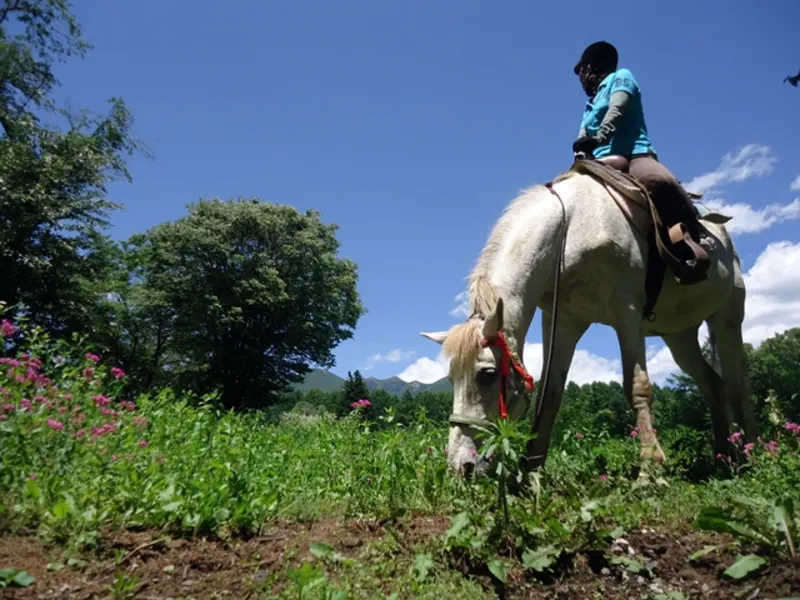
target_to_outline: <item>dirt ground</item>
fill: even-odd
[[[389,536],[412,553],[414,547],[444,532],[450,524],[446,517],[415,517],[390,529],[367,521],[337,521],[279,525],[260,536],[247,539],[166,538],[160,531],[105,531],[97,552],[72,554],[57,546],[48,546],[34,536],[0,535],[0,569],[23,569],[37,579],[31,587],[0,589],[0,599],[86,599],[124,597],[151,600],[174,598],[260,598],[266,592],[275,594],[287,585],[286,567],[319,560],[308,551],[312,542],[327,542],[343,555],[374,564],[387,558],[378,551],[368,552],[369,548]],[[481,582],[488,597],[547,599],[587,599],[602,598],[669,599],[668,592],[680,591],[685,598],[779,599],[800,597],[800,567],[774,559],[756,575],[744,581],[729,581],[721,574],[744,549],[729,547],[690,562],[687,557],[704,547],[730,541],[724,536],[687,532],[669,532],[646,529],[630,532],[605,553],[581,554],[559,564],[554,574],[544,580],[519,568],[510,570],[505,588],[498,588],[487,572],[474,572],[452,559],[450,568],[463,570]],[[649,569],[638,573],[608,560],[616,556],[632,558]],[[128,587],[128,595],[111,593],[115,585],[120,592],[128,576],[137,577]],[[413,593],[400,591],[399,597],[413,597]],[[389,590],[390,577],[381,587]]]

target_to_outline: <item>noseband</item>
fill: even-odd
[[[500,417],[507,420],[508,412],[507,391],[509,378],[512,374],[511,367],[523,381],[525,395],[533,392],[535,388],[534,380],[520,360],[517,354],[510,349],[506,341],[503,331],[501,329],[496,336],[490,339],[483,338],[480,343],[484,347],[497,347],[500,351],[500,388],[498,401]],[[460,415],[452,414],[449,419],[450,425],[459,425],[489,427],[493,425],[490,420]],[[515,397],[519,392],[515,385]]]

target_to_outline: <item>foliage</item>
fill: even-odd
[[[106,197],[106,184],[119,177],[130,178],[122,157],[133,153],[141,146],[129,136],[133,118],[121,98],[111,98],[108,115],[99,118],[84,111],[74,115],[57,108],[47,95],[58,82],[52,70],[54,62],[74,54],[82,55],[89,46],[81,39],[81,30],[64,0],[35,0],[11,2],[7,0],[0,9],[0,123],[4,127],[0,143],[0,270],[3,274],[0,286],[0,298],[12,305],[24,304],[28,315],[52,332],[74,332],[104,320],[96,310],[95,299],[107,291],[109,256],[113,245],[102,233],[112,212],[120,207]],[[42,122],[41,113],[68,120],[65,132]]]
[[[325,225],[315,211],[301,213],[292,207],[261,202],[256,199],[238,199],[224,202],[214,198],[189,205],[189,215],[130,238],[126,248],[139,291],[138,302],[120,303],[120,314],[146,316],[154,329],[150,335],[149,365],[160,384],[202,393],[217,391],[225,407],[262,406],[307,372],[309,363],[331,367],[333,347],[349,338],[363,311],[356,287],[356,266],[351,260],[337,258],[336,225]]]

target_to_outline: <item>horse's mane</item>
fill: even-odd
[[[522,210],[541,196],[546,189],[543,185],[538,184],[522,190],[506,207],[489,234],[487,241],[468,277],[469,316],[466,322],[455,325],[450,329],[441,349],[445,356],[451,358],[451,369],[454,374],[462,374],[473,368],[479,352],[482,335],[479,321],[486,318],[495,308],[498,298],[497,289],[489,282],[489,270],[507,235]],[[576,174],[572,171],[560,175],[554,182],[563,180]]]

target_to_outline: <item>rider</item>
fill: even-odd
[[[603,40],[587,46],[574,69],[588,98],[584,111],[578,138],[573,144],[573,153],[581,152],[599,159],[611,156],[621,156],[629,160],[629,173],[642,183],[650,194],[667,228],[678,222],[683,222],[694,240],[701,241],[697,217],[699,213],[684,188],[667,168],[660,162],[649,138],[643,112],[641,91],[631,72],[626,68],[617,69],[618,53],[614,46]],[[708,253],[699,244],[688,242],[683,249],[683,264],[675,267],[680,281],[687,284],[696,283],[705,279],[709,263]]]

